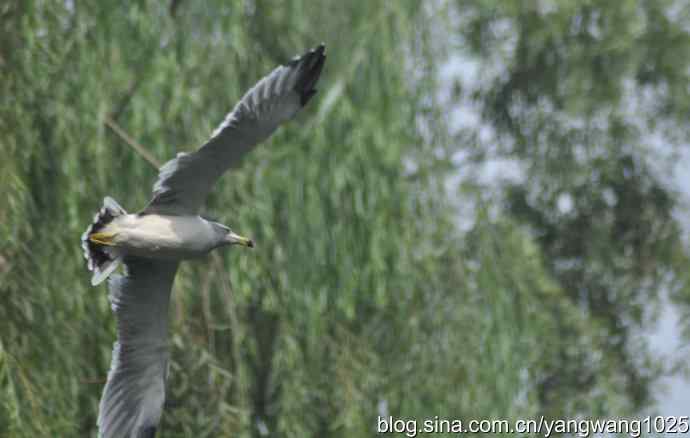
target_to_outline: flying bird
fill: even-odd
[[[316,93],[315,85],[321,73],[326,58],[324,44],[321,45],[273,70],[246,93],[205,144],[193,153],[181,153],[161,167],[150,202],[140,213],[129,214],[112,198],[106,196],[102,207],[82,237],[82,245],[89,270],[93,272],[91,283],[96,286],[108,278],[109,299],[117,321],[117,335],[110,369],[99,407],[98,422],[99,436],[106,438],[154,438],[163,410],[169,354],[167,335],[169,297],[180,260],[202,256],[217,248],[230,245],[254,246],[252,241],[235,233],[225,225],[202,218],[199,213],[212,186],[227,169],[237,166],[242,157],[267,138],[283,123],[295,116]],[[124,265],[124,274],[113,274],[119,265]]]

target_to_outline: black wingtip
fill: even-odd
[[[303,107],[317,92],[314,87],[319,78],[325,62],[326,57],[325,52],[325,43],[319,45],[312,49],[297,60],[300,65],[300,77],[295,86],[296,91],[300,94],[300,102]]]
[[[300,95],[300,105],[305,106],[312,97],[316,94],[318,90],[317,89],[313,89],[309,91]]]
[[[155,438],[156,434],[156,430],[157,430],[155,426],[150,426],[145,428],[141,428],[137,434],[137,438]]]

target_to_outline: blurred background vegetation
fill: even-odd
[[[336,437],[375,436],[376,416],[474,418],[629,416],[652,411],[664,393],[657,385],[661,378],[685,369],[652,349],[646,335],[669,306],[687,316],[690,302],[685,186],[674,184],[673,171],[690,139],[690,3],[682,1],[643,0],[531,1],[503,0],[395,1],[167,1],[101,2],[10,0],[0,6],[0,437],[94,437],[98,402],[109,365],[115,330],[104,287],[90,288],[78,239],[106,194],[133,212],[145,205],[157,171],[132,145],[140,143],[157,163],[202,144],[246,89],[276,65],[323,41],[329,58],[314,103],[222,180],[211,197],[206,214],[255,239],[255,251],[225,251],[202,262],[187,263],[178,274],[172,302],[172,366],[161,437]]]

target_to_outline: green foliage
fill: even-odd
[[[545,403],[570,397],[570,386],[590,398],[610,381],[615,381],[628,398],[628,409],[637,410],[651,403],[651,383],[660,371],[659,364],[649,360],[646,344],[634,332],[651,326],[658,304],[660,291],[667,290],[679,301],[688,303],[690,292],[686,278],[688,259],[674,215],[678,198],[665,177],[676,147],[688,143],[687,110],[690,103],[690,36],[685,25],[690,9],[681,2],[631,1],[544,2],[456,2],[465,15],[460,20],[463,47],[485,69],[494,71],[471,96],[482,110],[484,119],[494,130],[498,143],[490,145],[495,157],[517,161],[525,171],[526,180],[502,187],[507,213],[531,229],[546,258],[548,269],[573,302],[581,306],[602,339],[600,348],[591,346],[581,352],[573,368],[559,366],[550,371],[553,378],[563,381],[556,385],[543,383],[539,393]],[[572,329],[563,325],[557,329],[565,336]],[[618,410],[607,408],[602,413],[619,414]],[[470,146],[486,150],[484,143]],[[610,358],[612,365],[596,358]]]
[[[277,64],[323,40],[329,55],[317,96],[307,110],[249,156],[240,168],[225,176],[210,197],[207,213],[256,241],[255,251],[229,250],[183,266],[176,279],[171,310],[172,363],[161,436],[309,436],[375,436],[376,416],[386,414],[409,418],[524,418],[544,413],[555,416],[631,414],[650,405],[649,391],[660,367],[633,334],[651,320],[646,307],[664,286],[684,297],[679,267],[688,266],[672,213],[676,197],[656,178],[639,126],[668,126],[682,138],[681,114],[687,107],[687,33],[654,2],[584,2],[581,7],[559,2],[547,16],[521,2],[456,2],[435,11],[414,1],[244,2],[45,2],[36,0],[0,5],[0,149],[0,437],[94,436],[99,397],[109,366],[115,327],[104,288],[90,288],[78,240],[104,195],[111,195],[131,212],[146,204],[157,171],[112,128],[116,124],[160,162],[201,144],[245,90]],[[436,12],[460,16],[464,47],[487,66],[499,60],[505,75],[488,76],[473,96],[497,136],[497,155],[518,160],[527,168],[525,182],[500,187],[502,206],[478,188],[470,193],[477,207],[471,231],[462,233],[445,189],[453,165],[446,155],[485,146],[479,142],[453,143],[438,98],[437,70],[445,59]],[[636,93],[626,83],[647,87],[661,97],[641,123],[623,110]],[[596,38],[572,23],[601,20]],[[555,207],[566,194],[573,209],[560,213]]]

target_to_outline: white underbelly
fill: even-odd
[[[127,254],[135,255],[148,258],[179,259],[197,257],[205,254],[212,249],[214,241],[213,229],[207,221],[198,216],[164,216],[151,214],[142,216],[134,215],[127,215],[113,224],[117,235],[115,239],[116,245]]]

